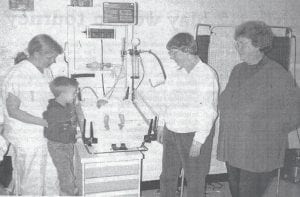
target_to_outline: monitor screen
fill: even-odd
[[[137,4],[135,3],[122,3],[108,2],[104,2],[103,5],[103,23],[108,24],[137,24]]]

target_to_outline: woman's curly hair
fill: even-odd
[[[248,38],[252,41],[252,45],[259,48],[262,52],[266,52],[266,51],[271,49],[274,35],[272,31],[270,26],[268,26],[265,22],[261,21],[247,21],[237,26],[235,30],[234,39],[237,40],[237,38],[242,37]]]

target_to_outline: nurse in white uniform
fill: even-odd
[[[41,34],[34,37],[28,44],[28,55],[19,52],[15,60],[15,64],[10,70],[4,80],[2,87],[2,97],[4,105],[4,119],[6,127],[3,135],[10,141],[15,149],[16,154],[14,162],[14,167],[16,186],[16,194],[25,195],[59,195],[58,181],[56,171],[48,152],[46,139],[43,134],[43,128],[49,124],[42,118],[42,114],[46,109],[48,101],[52,96],[48,83],[50,78],[47,74],[47,68],[54,63],[57,56],[62,53],[62,47],[54,40],[49,36],[45,34]]]

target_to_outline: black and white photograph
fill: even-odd
[[[84,196],[107,197],[300,197],[300,0],[293,0],[0,0],[0,196]]]

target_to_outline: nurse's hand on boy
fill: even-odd
[[[163,135],[164,127],[162,126],[158,126],[157,129],[157,141],[162,144],[163,144]]]
[[[200,142],[193,140],[190,150],[189,155],[191,157],[198,157],[200,154],[200,152],[202,144]]]

